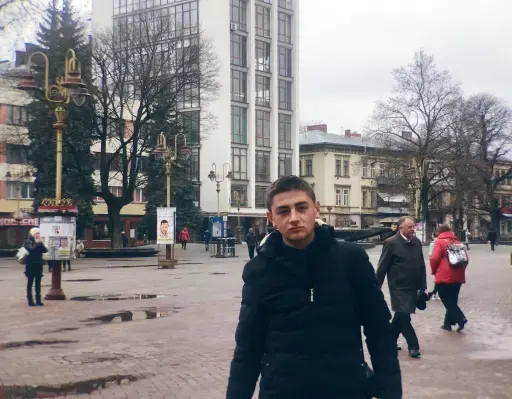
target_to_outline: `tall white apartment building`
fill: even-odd
[[[216,118],[215,128],[210,129],[193,151],[193,178],[198,184],[198,202],[205,216],[216,215],[217,211],[216,185],[208,179],[212,164],[216,164],[218,173],[223,174],[223,164],[229,163],[234,179],[222,181],[219,203],[220,212],[231,217],[238,216],[234,192],[238,192],[242,200],[240,215],[244,218],[242,231],[257,223],[263,224],[266,209],[265,192],[272,181],[283,175],[297,174],[298,164],[298,51],[299,0],[93,0],[92,17],[93,32],[113,26],[116,20],[152,10],[157,15],[164,14],[176,19],[176,26],[198,27],[212,43],[220,62],[219,78],[222,88],[216,101],[207,104],[207,111]]]

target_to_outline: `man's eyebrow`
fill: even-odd
[[[297,203],[296,203],[291,206],[290,205],[285,205],[276,207],[277,210],[281,210],[290,209],[290,207],[295,207],[305,205],[309,204],[308,203],[307,201],[302,201]]]

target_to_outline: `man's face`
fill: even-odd
[[[68,240],[66,239],[62,239],[61,242],[61,247],[67,247],[68,245]]]
[[[162,223],[160,227],[161,231],[162,234],[167,235],[168,231],[169,224],[167,223]]]
[[[312,240],[315,223],[315,219],[319,217],[319,205],[318,201],[314,202],[305,192],[297,190],[293,190],[276,195],[273,200],[271,211],[267,212],[267,216],[270,221],[279,231],[282,235],[285,242],[291,246],[298,248],[303,248],[309,244]]]
[[[410,219],[406,219],[402,224],[400,227],[401,234],[405,237],[409,239],[413,237],[415,234],[415,226],[414,221]]]
[[[397,229],[397,225],[395,224],[393,224],[392,223],[391,228],[393,232],[396,232]]]
[[[35,233],[34,236],[35,241],[36,240],[40,240],[40,233]]]

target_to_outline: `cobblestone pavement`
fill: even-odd
[[[239,310],[242,266],[247,259],[245,248],[241,247],[242,257],[232,259],[210,259],[200,245],[190,245],[186,252],[176,248],[176,255],[183,262],[174,270],[157,270],[155,258],[139,260],[76,260],[73,265],[74,270],[63,274],[63,285],[68,301],[47,301],[44,308],[27,308],[24,297],[24,278],[21,267],[12,261],[0,260],[0,399],[11,397],[23,398],[54,397],[55,392],[67,393],[67,398],[136,398],[223,399],[225,391],[228,369],[233,347],[233,334]],[[474,245],[470,251],[471,263],[468,269],[468,282],[461,292],[461,306],[470,320],[463,334],[450,333],[440,330],[443,313],[441,301],[432,301],[426,312],[420,312],[413,318],[422,346],[423,358],[418,360],[409,359],[403,350],[400,354],[404,383],[404,399],[445,399],[512,399],[512,289],[512,269],[509,252],[512,248],[501,246],[493,253],[484,245]],[[71,298],[111,294],[150,294],[159,296],[150,299],[76,301]],[[377,263],[380,247],[369,251],[372,262]],[[43,293],[48,290],[50,276],[43,277]]]

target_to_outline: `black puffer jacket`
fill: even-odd
[[[24,243],[24,248],[29,252],[26,258],[25,267],[25,273],[28,275],[32,275],[37,276],[42,275],[42,270],[44,262],[43,258],[43,254],[48,251],[44,244],[40,242],[38,244],[32,236],[27,236]]]
[[[398,399],[402,397],[400,368],[398,363],[396,343],[389,325],[390,313],[365,251],[355,244],[336,242],[329,225],[315,228],[315,240],[306,250],[295,250],[285,245],[278,231],[269,236],[256,257],[245,266],[243,274],[244,283],[239,321],[236,333],[236,346],[230,372],[226,399],[251,399],[260,373],[260,399],[364,399],[363,388],[365,381],[361,355],[361,325],[363,325],[381,399]]]

